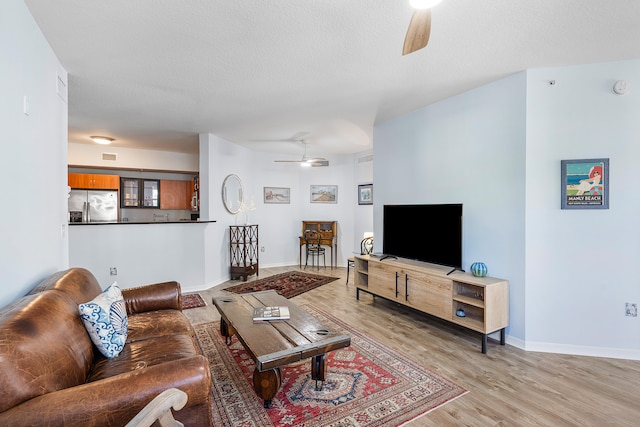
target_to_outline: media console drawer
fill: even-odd
[[[500,330],[500,343],[504,346],[505,336],[505,329],[508,325],[508,281],[490,277],[476,277],[468,273],[457,271],[450,273],[450,268],[411,260],[397,259],[381,259],[367,255],[356,257],[355,269],[356,299],[361,291],[385,298],[478,332],[482,333],[482,352],[486,353],[487,335]]]

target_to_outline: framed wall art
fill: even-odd
[[[373,204],[373,184],[365,184],[363,185],[358,185],[358,205],[369,205]]]
[[[561,209],[609,209],[609,158],[601,158],[599,159],[561,160]]]
[[[263,187],[264,199],[264,204],[290,204],[290,188],[280,187]]]
[[[310,185],[310,199],[311,203],[337,203],[337,197],[338,185]]]

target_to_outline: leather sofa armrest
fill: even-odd
[[[180,359],[154,366],[136,370],[109,378],[92,382],[50,393],[31,399],[0,414],[0,426],[21,425],[42,425],[45,419],[46,425],[72,427],[101,426],[124,426],[139,412],[160,393],[171,388],[177,388],[188,394],[187,408],[201,404],[208,401],[211,383],[211,378],[207,359],[203,356],[199,355],[186,359]]]
[[[156,283],[133,288],[123,289],[122,292],[128,314],[139,313],[158,310],[171,309],[182,310],[182,297],[180,284],[174,280],[168,282]]]
[[[187,394],[176,388],[171,388],[163,392],[156,397],[124,427],[129,427],[152,426],[156,421],[162,426],[180,426],[184,427],[182,423],[178,424],[172,414],[172,410],[179,410],[183,408],[188,399]]]

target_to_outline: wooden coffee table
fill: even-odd
[[[271,401],[281,386],[281,367],[311,357],[311,378],[316,381],[316,389],[321,389],[325,376],[325,353],[350,345],[350,337],[332,330],[289,300],[279,295],[274,291],[263,291],[254,293],[214,297],[213,302],[221,316],[220,332],[226,339],[228,345],[231,341],[231,337],[235,335],[256,363],[253,379],[254,388],[258,396],[263,399],[265,408],[271,407]],[[288,320],[254,323],[252,317],[254,307],[265,306],[285,306],[289,306],[290,316]]]

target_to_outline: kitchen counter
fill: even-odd
[[[101,225],[129,225],[152,224],[196,224],[215,223],[215,220],[204,221],[198,220],[181,220],[177,221],[160,221],[138,222],[128,221],[106,222],[70,222],[69,225],[72,226]]]
[[[143,283],[154,283],[169,280],[179,281],[183,289],[195,290],[208,288],[221,281],[222,272],[228,277],[227,263],[228,249],[220,249],[227,232],[218,221],[192,221],[134,222],[130,221],[120,222],[84,223],[72,223],[68,228],[69,265],[87,268],[94,273],[104,288],[115,281],[128,288]],[[116,269],[116,274],[112,275],[112,268]]]

